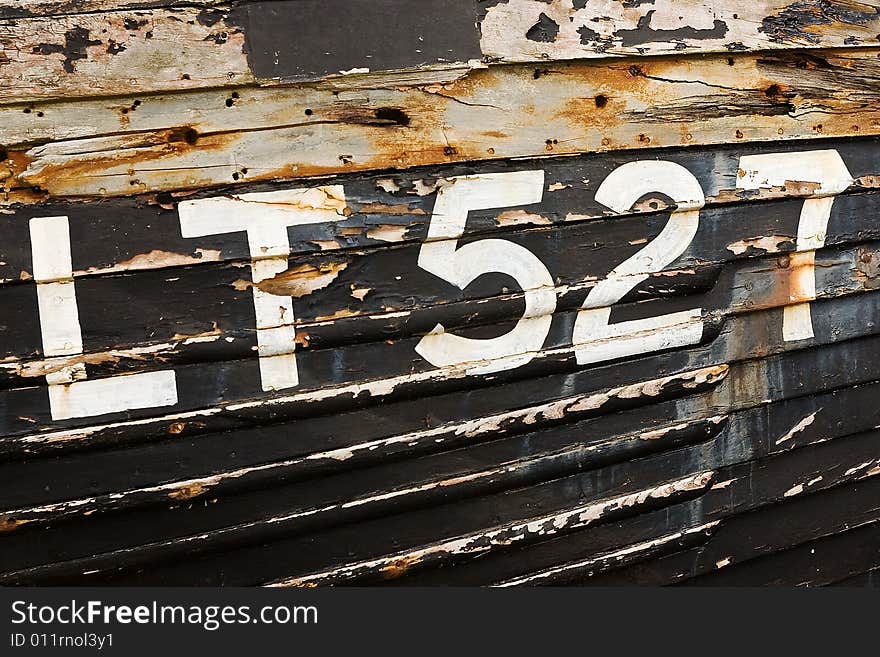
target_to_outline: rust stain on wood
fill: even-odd
[[[782,53],[762,55],[737,54],[731,67],[726,57],[648,59],[637,64],[558,63],[553,74],[534,81],[530,66],[514,66],[477,70],[450,84],[389,90],[382,88],[332,92],[321,86],[273,90],[241,91],[255,100],[265,95],[270,103],[257,104],[237,128],[213,118],[183,126],[155,127],[143,132],[66,141],[14,152],[26,168],[5,181],[7,187],[26,186],[58,195],[114,195],[303,177],[474,160],[722,143],[733,141],[738,130],[747,142],[877,134],[880,129],[880,115],[873,109],[876,87],[869,82],[880,68],[875,51],[868,48],[811,54]],[[407,125],[377,126],[359,119],[387,106],[399,107],[409,118]],[[481,134],[486,125],[505,125],[504,138],[487,138]],[[283,102],[290,117],[287,123],[274,110],[273,104]],[[598,109],[592,98],[601,91],[608,95],[608,104]],[[329,149],[323,135],[326,129],[333,129],[334,145]],[[535,96],[519,93],[523,85],[535,86]],[[827,89],[850,89],[849,93],[828,94]],[[773,85],[780,91],[766,94]],[[813,73],[805,77],[803,66]]]

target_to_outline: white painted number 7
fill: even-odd
[[[816,299],[815,272],[815,250],[824,246],[828,222],[834,200],[833,195],[841,193],[852,184],[852,178],[837,150],[779,153],[744,156],[740,159],[738,188],[749,190],[772,187],[783,187],[792,183],[819,183],[803,204],[797,232],[796,252],[790,259],[791,280],[788,299],[796,304],[784,306],[783,314],[783,337],[785,341],[810,339],[814,335],[809,301]]]

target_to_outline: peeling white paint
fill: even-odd
[[[82,355],[83,346],[72,265],[69,224],[67,216],[34,217],[29,222],[34,278],[36,282],[41,331],[44,353],[48,357]],[[84,362],[72,362],[46,374],[52,420],[60,420],[96,416],[136,409],[170,406],[177,403],[176,377],[172,369],[126,375],[87,381]]]
[[[797,495],[802,493],[804,489],[804,484],[797,484],[791,488],[786,491],[783,495],[783,497],[789,497]]]
[[[703,334],[702,310],[698,308],[655,317],[610,324],[611,307],[651,273],[660,271],[684,253],[696,234],[699,224],[700,209],[706,203],[703,191],[695,176],[681,165],[665,161],[641,160],[623,164],[608,175],[596,192],[595,200],[618,213],[626,213],[638,199],[650,192],[662,192],[675,200],[678,206],[659,235],[635,254],[616,267],[590,291],[576,318],[572,339],[578,364],[592,364],[638,354],[699,343]]]
[[[439,189],[426,240],[422,245],[418,259],[418,266],[463,290],[480,275],[493,272],[511,275],[523,291],[525,311],[514,327],[504,335],[489,339],[471,339],[448,333],[443,325],[437,324],[416,346],[415,351],[434,366],[445,367],[469,364],[465,372],[470,375],[491,373],[526,365],[540,349],[549,331],[556,302],[553,279],[546,267],[534,254],[520,245],[502,239],[482,239],[458,246],[457,241],[464,233],[469,211],[536,203],[542,199],[544,175],[543,169],[451,178]]]
[[[410,551],[359,562],[325,571],[273,581],[265,585],[273,587],[303,586],[330,579],[347,577],[368,572],[390,572],[415,565],[428,559],[439,559],[453,555],[474,555],[487,552],[499,546],[551,536],[563,530],[569,531],[589,525],[610,511],[643,504],[652,499],[661,499],[680,492],[700,490],[706,488],[714,475],[714,471],[706,471],[657,486],[580,506],[563,512],[558,512],[476,533],[450,539]]]
[[[802,431],[813,423],[817,415],[822,409],[820,408],[802,419],[797,423],[787,432],[783,436],[776,440],[775,444],[778,445],[791,439],[798,433]]]
[[[218,197],[181,202],[178,207],[182,236],[188,238],[242,231],[246,233],[251,257],[252,290],[256,321],[258,352],[262,387],[265,392],[295,387],[300,384],[294,351],[296,341],[295,320],[292,296],[277,296],[258,288],[257,284],[274,278],[288,269],[289,241],[287,231],[288,226],[333,222],[344,219],[345,197],[342,185],[335,185]]]
[[[534,585],[544,581],[552,580],[556,576],[564,573],[588,569],[592,567],[599,568],[613,562],[621,562],[635,555],[648,555],[652,549],[671,543],[691,534],[706,532],[716,527],[719,523],[715,521],[647,541],[642,542],[586,559],[522,576],[502,581],[493,586],[504,588],[525,585]]]
[[[803,194],[808,196],[803,205],[798,226],[796,245],[797,253],[792,255],[790,265],[793,274],[790,281],[790,302],[806,302],[784,307],[783,315],[783,339],[789,342],[814,338],[809,301],[816,298],[814,262],[815,250],[824,247],[827,227],[835,195],[844,191],[855,182],[837,150],[804,151],[741,156],[739,164],[740,173],[738,187],[747,190],[805,185]]]

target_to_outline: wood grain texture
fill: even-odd
[[[572,59],[608,55],[667,54],[673,52],[719,52],[801,47],[823,43],[833,46],[872,42],[877,36],[862,30],[877,21],[878,8],[877,2],[796,2],[778,1],[747,3],[731,3],[706,0],[657,0],[653,2],[591,2],[582,0],[545,2],[541,0],[510,0],[494,3],[481,24],[483,53],[505,61]]]
[[[0,555],[0,585],[303,585],[872,585],[879,563],[880,227],[879,4],[856,0],[652,1],[515,0],[347,1],[340,0],[0,0]]]
[[[363,171],[482,160],[680,146],[872,135],[880,125],[874,79],[880,66],[879,51],[866,49],[808,54],[788,53],[649,60],[637,63],[559,63],[547,75],[529,65],[481,69],[449,84],[344,90],[322,84],[279,90],[253,90],[114,102],[93,115],[94,104],[10,110],[18,127],[7,133],[10,143],[29,141],[27,123],[85,126],[94,136],[66,139],[18,152],[9,146],[5,188],[29,187],[56,196],[108,196]]]
[[[257,79],[269,82],[309,80],[350,71],[375,72],[433,67],[441,69],[501,63],[671,54],[876,45],[880,26],[877,2],[849,0],[763,0],[745,5],[731,1],[659,0],[650,3],[588,2],[580,0],[509,0],[488,2],[473,0],[432,0],[415,4],[399,0],[380,3],[318,0],[219,3],[212,0],[181,3],[153,0],[68,2],[64,0],[0,3],[0,79],[4,80],[5,102],[81,96],[134,94],[249,83]],[[339,20],[354,13],[356,20]]]
[[[22,18],[45,17],[61,15],[72,15],[84,13],[110,12],[119,10],[134,9],[173,8],[179,6],[206,7],[227,4],[229,0],[49,0],[0,0],[0,18]]]

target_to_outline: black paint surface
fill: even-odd
[[[266,2],[255,5],[241,5],[230,14],[230,22],[242,27],[245,34],[250,67],[257,78],[295,78],[320,76],[353,69],[388,70],[482,58],[477,22],[479,4],[473,0],[437,0],[432,2],[353,0],[299,0],[295,2]]]

